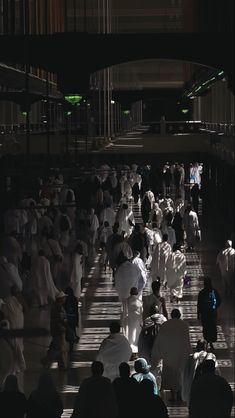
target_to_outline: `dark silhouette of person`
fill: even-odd
[[[197,212],[198,214],[199,198],[200,196],[201,198],[201,193],[199,187],[200,186],[196,183],[195,183],[192,188],[190,192],[190,194],[192,201],[192,205],[196,213]]]
[[[148,221],[149,217],[149,214],[151,210],[151,203],[149,198],[147,194],[146,194],[143,199],[141,205],[141,213],[144,225],[145,226]]]
[[[168,411],[166,406],[164,402],[159,395],[154,395],[154,385],[152,381],[145,379],[139,383],[139,398],[141,401],[138,406],[138,410],[136,418],[141,418],[145,417],[152,418],[169,418]]]
[[[128,363],[122,362],[119,366],[120,377],[117,377],[112,383],[116,397],[117,402],[118,406],[118,418],[135,418],[137,411],[138,407],[136,404],[135,400],[138,395],[138,389],[139,387],[138,382],[130,377],[130,367]]]
[[[197,306],[198,318],[201,322],[203,330],[203,336],[212,350],[214,349],[213,342],[217,342],[217,309],[221,303],[221,299],[219,294],[216,289],[212,288],[211,279],[208,277],[204,277],[204,288],[199,292],[198,297]]]
[[[89,377],[83,380],[76,398],[73,412],[71,418],[117,418],[118,414],[118,409],[114,391],[110,379],[102,376],[104,369],[103,363],[99,361],[94,361],[91,366],[92,376]]]
[[[45,372],[40,375],[38,383],[38,387],[30,394],[27,404],[27,413],[26,418],[60,418],[63,413],[63,404],[59,393],[58,393],[53,381],[52,377],[49,372]]]
[[[202,367],[202,375],[193,381],[190,395],[189,414],[189,418],[230,418],[233,404],[233,395],[232,390],[229,384],[222,376],[215,374],[215,362],[212,360],[204,360]]]
[[[75,342],[78,342],[79,338],[76,333],[76,329],[78,326],[78,299],[74,294],[73,290],[71,287],[67,287],[65,291],[66,294],[68,295],[65,301],[64,308],[66,313],[67,319],[67,323],[68,327],[67,332],[66,339],[69,343],[70,347],[70,351],[73,351],[73,346]]]
[[[183,219],[180,213],[181,212],[176,212],[173,219],[172,224],[173,229],[175,230],[176,241],[176,245],[179,247],[183,245],[184,243],[184,234],[183,223]]]
[[[146,260],[146,256],[148,259],[148,254],[149,240],[145,231],[142,225],[137,223],[134,227],[132,232],[128,240],[128,242],[133,252],[139,252],[142,259],[144,261]]]
[[[132,194],[134,199],[134,203],[138,203],[139,198],[140,194],[140,190],[138,182],[135,182],[135,183],[132,188]]]
[[[4,411],[4,418],[24,418],[26,411],[27,401],[25,395],[19,391],[17,379],[16,375],[8,375],[5,380],[3,390],[0,394],[0,408],[2,414]]]

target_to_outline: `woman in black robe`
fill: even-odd
[[[209,277],[204,277],[204,288],[199,292],[198,297],[197,309],[198,313],[198,319],[201,320],[203,331],[203,336],[212,350],[214,349],[213,342],[217,342],[217,308],[221,305],[221,300],[220,296],[217,291],[217,290],[212,287],[211,280]]]

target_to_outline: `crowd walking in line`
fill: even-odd
[[[150,165],[137,165],[110,167],[105,164],[83,175],[78,185],[63,179],[61,172],[55,172],[39,183],[37,191],[26,190],[12,206],[7,207],[4,217],[4,230],[0,244],[0,326],[2,330],[24,329],[24,317],[31,308],[41,309],[48,307],[50,314],[50,344],[40,361],[44,369],[37,386],[28,399],[18,390],[17,375],[27,369],[22,336],[9,338],[3,336],[0,340],[0,405],[15,400],[10,413],[4,418],[60,418],[63,412],[63,403],[50,375],[50,366],[56,362],[61,372],[66,372],[70,366],[70,354],[76,350],[82,331],[81,314],[84,284],[97,256],[100,260],[99,269],[110,274],[113,288],[120,303],[120,320],[110,322],[108,336],[103,339],[91,367],[91,376],[81,382],[71,418],[112,418],[143,417],[147,408],[155,413],[158,418],[167,418],[166,391],[170,391],[171,397],[168,402],[188,405],[190,418],[229,418],[233,402],[231,388],[219,371],[214,344],[217,340],[217,313],[224,295],[234,294],[235,251],[232,246],[232,242],[229,238],[215,260],[220,270],[223,291],[219,292],[212,284],[210,277],[204,277],[204,286],[197,296],[197,317],[202,330],[194,353],[190,342],[188,321],[183,318],[180,304],[184,297],[184,290],[190,283],[187,269],[186,256],[198,250],[202,236],[200,223],[201,179],[204,170],[201,164],[194,163],[187,174],[184,164],[166,162],[161,170],[154,170]],[[217,406],[212,401],[212,387],[215,392],[221,390],[224,398]],[[143,404],[138,408],[134,399],[142,397]],[[200,399],[208,392],[204,407]],[[130,370],[129,362],[134,362],[134,374]],[[186,176],[190,185],[187,191],[185,186]],[[166,298],[171,308],[167,309]]]

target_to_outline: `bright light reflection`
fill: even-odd
[[[61,391],[61,393],[77,393],[79,389],[80,386],[66,385],[64,385]]]
[[[70,364],[70,365],[72,368],[76,368],[80,367],[85,368],[89,367],[90,369],[92,362],[90,361],[85,361],[83,362],[79,361],[81,362],[77,361],[72,361]]]
[[[170,417],[188,417],[188,408],[186,407],[167,407],[169,414]]]
[[[218,365],[220,367],[232,367],[232,363],[231,359],[217,359]]]
[[[108,327],[104,327],[98,328],[99,327],[96,327],[92,328],[83,328],[83,332],[84,334],[89,333],[94,334],[98,333],[102,333],[109,334],[109,329]]]
[[[126,144],[125,144],[110,144],[110,146],[117,148],[125,148],[123,147],[127,148],[125,147],[130,148],[143,148],[143,145]]]
[[[100,347],[100,345],[102,341],[101,342],[97,344],[85,343],[81,344],[79,343],[77,350],[78,351],[98,351]]]
[[[73,409],[64,409],[63,413],[61,417],[62,418],[70,418],[73,412]]]

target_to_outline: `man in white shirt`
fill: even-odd
[[[108,378],[112,381],[117,377],[119,377],[119,365],[123,362],[128,362],[132,354],[132,350],[130,345],[127,339],[124,335],[120,333],[120,322],[112,322],[110,325],[110,335],[103,340],[101,344],[97,355],[96,360],[102,362],[104,366],[104,371],[103,375]]]

